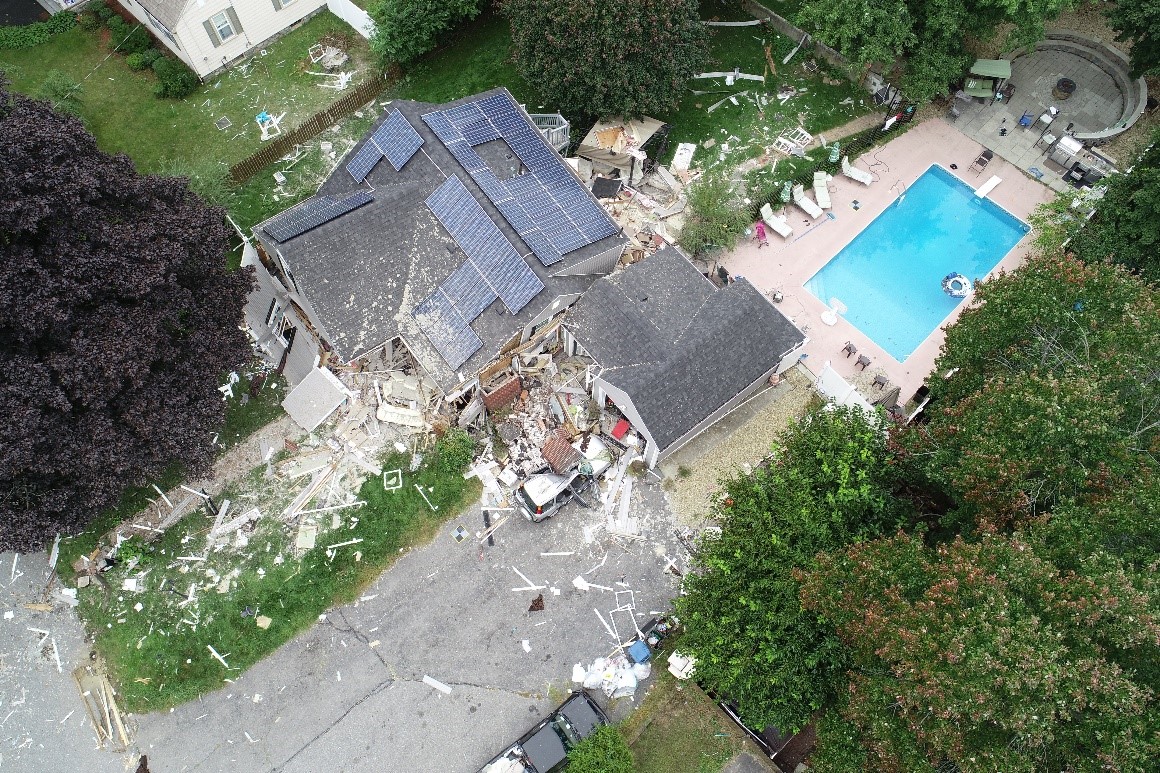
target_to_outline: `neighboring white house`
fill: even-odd
[[[327,6],[327,0],[121,0],[122,6],[139,20],[180,59],[184,62],[202,79],[221,70],[304,19]]]

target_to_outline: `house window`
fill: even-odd
[[[243,30],[235,10],[231,6],[202,23],[215,48],[238,35]]]
[[[297,0],[272,0],[275,10],[280,10],[285,7],[290,5]]]

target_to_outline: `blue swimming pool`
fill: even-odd
[[[806,289],[827,305],[835,298],[847,308],[843,316],[900,362],[906,359],[964,299],[950,297],[942,288],[942,279],[952,272],[962,274],[973,282],[987,275],[1029,230],[1027,225],[989,200],[977,198],[973,189],[941,166],[933,165],[833,259],[805,283]]]

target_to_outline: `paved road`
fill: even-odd
[[[95,734],[71,676],[72,669],[88,661],[89,648],[83,640],[83,628],[69,608],[57,602],[51,612],[28,609],[26,604],[40,604],[52,599],[46,592],[50,578],[46,553],[18,556],[0,552],[0,741],[0,772],[54,773],[58,771],[83,771],[87,773],[122,773],[129,759],[97,748]],[[54,641],[61,666],[58,672],[52,645]]]
[[[541,525],[514,516],[497,531],[497,545],[481,549],[475,539],[456,544],[450,534],[458,524],[475,533],[483,526],[478,510],[450,522],[431,545],[405,555],[354,604],[331,611],[326,619],[218,692],[166,714],[138,717],[138,746],[148,754],[152,772],[205,771],[305,773],[358,770],[472,772],[554,707],[570,686],[572,664],[610,653],[613,643],[593,609],[607,617],[617,603],[612,593],[574,589],[571,579],[606,561],[585,579],[618,590],[633,589],[642,623],[650,611],[665,611],[676,590],[676,577],[664,573],[665,555],[676,556],[670,516],[658,485],[637,485],[632,508],[648,538],[627,551],[603,538],[586,545],[582,526],[601,523],[603,516],[573,505]],[[526,611],[537,592],[511,591],[526,584],[513,567],[537,584],[559,588],[560,596],[544,590],[545,612]],[[451,687],[448,695],[422,683],[425,674]],[[632,709],[627,700],[612,708],[617,716]],[[618,626],[629,627],[626,613],[618,613]],[[569,552],[575,555],[542,557],[541,552]]]

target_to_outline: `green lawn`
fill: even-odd
[[[739,728],[726,717],[697,685],[691,682],[679,682],[660,666],[664,660],[658,660],[654,665],[655,684],[637,709],[621,727],[633,754],[636,773],[716,773],[737,753],[753,749]]]
[[[402,548],[431,540],[445,522],[480,495],[478,481],[439,467],[438,453],[432,453],[416,473],[404,473],[403,487],[396,491],[385,491],[380,478],[371,477],[358,493],[365,507],[342,511],[342,526],[330,530],[331,515],[323,516],[316,547],[297,559],[291,551],[296,532],[283,526],[277,516],[301,486],[264,478],[262,466],[221,495],[235,502],[234,515],[256,505],[264,515],[245,546],[206,552],[205,535],[212,522],[204,509],[193,512],[149,546],[134,540],[113,569],[101,575],[114,591],[92,588],[81,591],[80,615],[95,638],[95,644],[118,687],[123,709],[132,712],[160,711],[221,687],[317,620],[319,615],[335,605],[350,602],[400,555]],[[120,592],[123,578],[140,575],[145,569],[145,593]],[[386,468],[407,468],[408,457],[387,458]],[[421,485],[438,511],[433,513],[414,486]],[[228,590],[219,591],[219,577],[233,576]],[[273,620],[266,630],[256,625],[258,614]],[[328,554],[328,545],[360,539]],[[210,646],[228,662],[228,669],[210,653]],[[186,602],[192,585],[196,585],[193,602]],[[140,562],[129,572],[132,555]],[[206,560],[178,560],[195,555]]]
[[[511,43],[510,28],[505,18],[490,10],[485,10],[478,18],[462,25],[446,37],[440,48],[422,57],[407,69],[405,75],[390,93],[399,98],[437,103],[449,101],[503,85],[522,103],[526,103],[529,112],[555,112],[557,107],[548,105],[538,105],[533,90],[518,76],[510,54]]]
[[[37,47],[0,51],[0,66],[16,91],[35,95],[47,72],[55,68],[82,84],[80,116],[105,152],[129,154],[143,173],[165,172],[174,163],[212,159],[234,164],[261,147],[260,132],[253,117],[263,109],[273,114],[286,113],[282,126],[289,129],[333,102],[340,93],[318,85],[324,80],[305,72],[312,69],[306,50],[324,36],[338,37],[354,60],[343,68],[357,71],[356,82],[372,75],[366,42],[337,17],[326,11],[269,47],[267,57],[257,56],[249,67],[234,67],[183,100],[156,99],[151,92],[156,81],[151,72],[132,72],[121,55],[109,55],[100,38],[103,31],[89,32],[77,27]],[[216,128],[214,121],[227,116],[233,125],[223,131]]]

